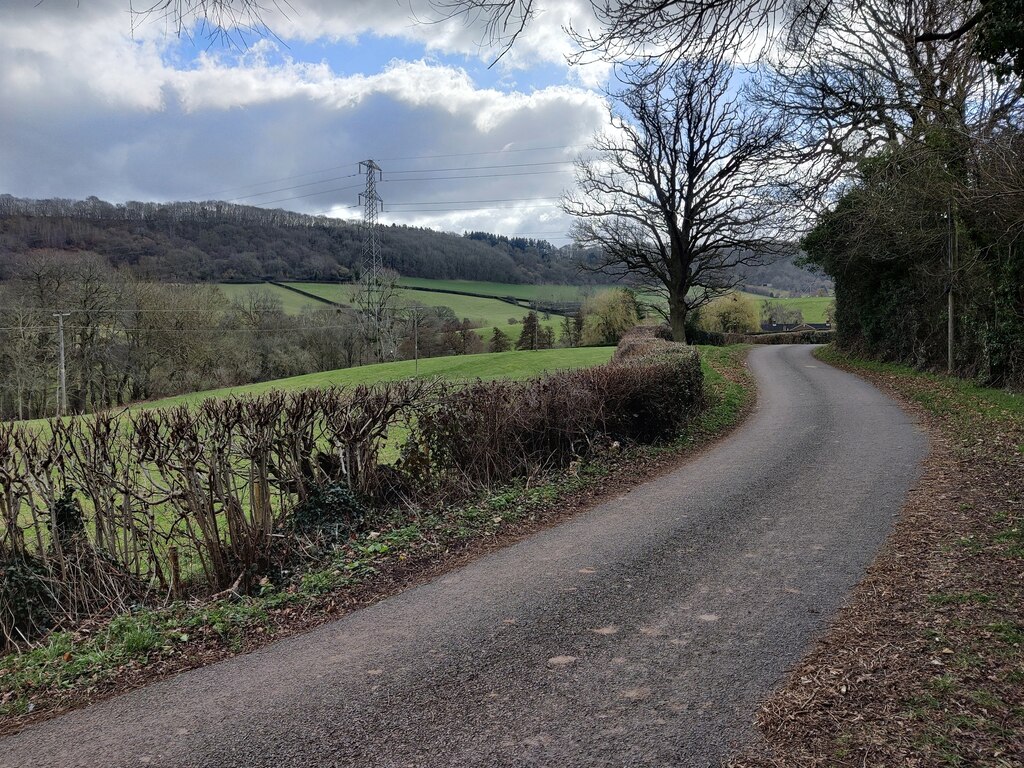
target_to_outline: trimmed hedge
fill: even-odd
[[[796,332],[749,334],[725,333],[706,331],[699,329],[692,329],[687,331],[691,338],[691,342],[695,344],[702,344],[714,346],[725,346],[735,344],[826,344],[831,343],[834,337],[834,331],[811,330]]]
[[[495,381],[466,384],[413,381],[344,390],[311,390],[205,402],[200,406],[55,420],[40,432],[0,422],[0,567],[6,576],[0,598],[9,609],[0,611],[0,646],[29,638],[48,625],[60,625],[97,612],[117,613],[136,603],[256,589],[261,577],[310,554],[310,547],[328,547],[367,525],[384,510],[449,503],[488,487],[564,467],[616,441],[650,442],[673,437],[703,406],[703,377],[694,348],[669,342],[645,331],[628,335],[611,363],[587,369],[560,372],[525,382]],[[395,434],[407,434],[396,464],[383,464],[378,457]]]
[[[604,366],[561,372],[525,382],[480,382],[442,392],[435,407],[420,415],[414,437],[407,445],[403,466],[427,469],[417,479],[439,486],[488,486],[517,477],[563,466],[592,452],[594,446],[611,441],[651,442],[675,435],[703,404],[703,379],[696,351],[684,345],[661,341],[647,345],[647,353],[626,352]],[[622,342],[628,348],[633,340],[628,337]]]

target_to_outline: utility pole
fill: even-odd
[[[953,284],[956,265],[956,253],[958,246],[957,232],[953,214],[953,203],[949,200],[947,209],[948,231],[948,274],[947,299],[947,373],[952,374],[954,370],[954,335],[955,331],[954,316],[954,301]]]
[[[70,316],[70,313],[53,313],[58,321],[58,345],[59,352],[58,373],[57,414],[58,418],[67,414],[66,368],[65,353],[64,330],[64,318]]]
[[[539,331],[539,316],[537,312],[537,304],[535,300],[532,304],[532,310],[535,316],[535,319],[533,333],[533,350],[539,350],[539,341],[538,337]]]
[[[419,306],[414,304],[412,308],[413,312],[414,342],[414,363],[415,375],[418,376],[418,344],[419,322]]]

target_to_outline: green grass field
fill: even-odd
[[[556,284],[513,284],[463,280],[438,280],[418,278],[400,278],[399,285],[409,287],[422,287],[445,291],[462,291],[504,297],[511,297],[528,301],[579,301],[598,292],[620,286],[612,285],[588,285],[584,286]]]
[[[397,289],[397,294],[400,304],[406,306],[420,304],[429,307],[449,307],[459,319],[468,319],[476,325],[483,328],[498,327],[511,334],[509,319],[514,319],[519,323],[529,310],[499,300],[401,289]]]
[[[453,311],[458,319],[469,319],[479,330],[480,335],[487,341],[490,337],[492,328],[497,327],[511,337],[513,344],[517,340],[522,327],[521,322],[529,310],[495,299],[488,299],[458,295],[399,289],[397,293],[400,305],[406,306],[419,305],[430,307],[448,307]],[[539,322],[542,327],[550,327],[555,330],[557,339],[561,317],[553,315],[546,319],[541,314]],[[509,323],[514,319],[516,323]]]
[[[306,297],[281,287],[267,283],[254,285],[248,284],[226,284],[222,283],[217,285],[229,301],[243,298],[251,291],[255,289],[267,293],[281,302],[283,311],[287,314],[296,315],[307,309],[327,309],[329,305],[311,298]]]
[[[547,371],[586,367],[608,362],[613,352],[614,347],[583,347],[585,348],[525,351],[431,358],[420,360],[417,375],[415,361],[410,360],[357,367],[275,380],[249,385],[192,393],[139,404],[142,408],[159,408],[184,404],[194,404],[206,399],[237,395],[258,394],[274,390],[295,390],[336,386],[372,385],[376,383],[414,378],[428,378],[437,376],[454,380],[527,379]]]
[[[516,342],[521,327],[516,327],[528,310],[497,299],[493,299],[404,289],[396,291],[399,304],[403,306],[421,305],[429,307],[449,307],[459,320],[468,319],[480,329],[480,335],[487,340],[493,327],[499,327]],[[352,300],[353,289],[352,285],[316,283],[294,283],[296,287],[335,302],[349,304]],[[553,316],[547,320],[541,319],[541,325],[556,328],[561,319]],[[447,285],[457,281],[418,281],[426,283],[443,283]],[[508,319],[515,319],[517,324],[510,324]],[[482,283],[478,285],[501,285]],[[568,289],[573,286],[561,286]]]
[[[419,278],[400,278],[399,285],[407,288],[429,288],[439,291],[462,291],[500,297],[511,297],[527,301],[580,301],[601,291],[617,287],[613,285],[598,285],[584,286],[549,284],[531,285],[462,280],[438,280]],[[508,324],[509,317],[520,319],[527,311],[501,301],[456,294],[411,290],[398,290],[400,301],[407,305],[416,303],[431,307],[450,307],[459,319],[468,318],[481,329],[481,334],[486,340],[490,328],[497,326],[511,335],[517,335],[515,327]],[[750,293],[744,293],[760,307],[764,301],[771,300],[789,308],[801,310],[805,322],[816,323],[825,322],[827,309],[833,297],[793,297],[773,299]],[[333,302],[351,305],[354,288],[348,284],[326,283],[288,283],[300,289]],[[287,313],[296,314],[307,308],[323,308],[323,304],[277,286],[267,285],[266,289],[281,300]],[[242,295],[253,286],[221,284],[221,288],[229,298]],[[541,324],[555,327],[559,321],[555,318]]]
[[[324,283],[288,282],[287,284],[329,301],[352,306],[356,289],[353,284],[331,283]],[[316,303],[314,299],[309,300]]]
[[[754,300],[759,309],[764,301],[771,301],[790,309],[799,309],[802,313],[804,322],[813,323],[826,323],[826,312],[830,304],[834,301],[834,297],[796,297],[775,299],[745,292],[743,295],[747,296]]]

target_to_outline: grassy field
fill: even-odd
[[[397,291],[399,303],[404,306],[449,307],[459,320],[468,319],[478,328],[479,335],[487,342],[493,327],[499,327],[516,342],[521,326],[509,323],[509,319],[521,320],[527,310],[500,300],[446,293],[413,290],[409,288],[422,287],[443,291],[462,291],[502,297],[512,297],[524,300],[579,301],[600,291],[617,287],[612,285],[584,286],[546,284],[524,285],[462,280],[437,280],[417,278],[401,278],[399,284],[406,287]],[[831,297],[794,297],[773,299],[750,293],[744,293],[760,309],[763,302],[770,300],[788,308],[800,310],[804,321],[810,323],[825,323],[827,308],[835,300]],[[300,289],[333,302],[351,305],[354,288],[351,284],[328,283],[288,283]],[[327,305],[275,285],[265,284],[262,288],[281,301],[286,314],[298,314],[307,309],[322,309]],[[221,288],[228,299],[239,298],[256,286],[221,283]],[[560,317],[552,316],[546,320],[541,318],[541,326],[554,328],[557,339]],[[662,300],[654,298],[654,303],[663,304]]]
[[[413,290],[399,289],[396,295],[401,306],[411,306],[417,304],[429,307],[449,307],[459,320],[468,319],[480,329],[480,334],[486,339],[490,337],[490,328],[499,327],[515,341],[521,328],[509,323],[509,319],[521,320],[528,310],[497,299],[493,299]],[[335,302],[351,304],[353,289],[352,285],[315,283],[295,283],[296,287]],[[548,320],[541,319],[541,326],[556,327],[560,321],[556,316]],[[425,283],[441,283],[448,285],[458,281],[418,281]],[[475,285],[501,285],[480,283]],[[573,286],[560,286],[567,289]]]
[[[585,347],[583,348],[509,352],[432,358],[420,360],[417,375],[415,361],[410,360],[357,367],[275,380],[249,385],[186,394],[140,404],[143,408],[158,408],[184,404],[193,404],[209,398],[262,393],[273,390],[294,390],[335,386],[371,385],[376,383],[414,378],[442,377],[455,380],[526,379],[547,371],[586,367],[608,362],[614,347]]]
[[[306,297],[281,287],[267,283],[255,285],[251,284],[226,284],[222,283],[217,285],[229,301],[243,298],[251,291],[255,289],[267,293],[281,302],[283,310],[286,314],[296,315],[307,309],[325,309],[328,305],[311,298]]]
[[[584,286],[555,284],[514,284],[461,280],[438,280],[418,278],[400,278],[399,285],[409,287],[422,287],[445,291],[463,291],[503,297],[511,297],[528,301],[579,301],[602,290],[619,287],[615,285],[588,285]]]
[[[601,291],[618,287],[614,285],[593,285],[585,286],[550,284],[531,285],[462,280],[438,280],[419,278],[401,278],[398,285],[408,288],[429,288],[439,291],[461,291],[500,297],[511,297],[527,301],[580,301]],[[400,301],[407,305],[416,303],[431,307],[450,307],[459,319],[468,318],[482,329],[481,335],[488,337],[483,330],[498,326],[512,335],[517,331],[507,323],[509,318],[521,319],[526,310],[498,300],[454,294],[412,290],[398,290]],[[830,297],[796,297],[772,299],[755,294],[745,293],[760,308],[763,301],[770,300],[789,308],[801,310],[805,322],[825,323],[827,309],[834,299]],[[354,287],[350,284],[328,283],[288,283],[300,289],[333,302],[351,305]],[[287,313],[296,314],[307,308],[323,308],[323,304],[277,286],[265,285],[266,289],[281,300]],[[243,295],[253,286],[222,284],[221,288],[229,298]],[[558,318],[541,323],[550,326],[558,325]]]
[[[834,301],[834,297],[798,297],[774,299],[754,294],[744,293],[744,295],[752,298],[760,309],[763,301],[771,301],[790,309],[799,309],[802,313],[804,322],[813,323],[826,323],[826,312],[830,304]]]
[[[407,306],[419,304],[429,307],[449,307],[459,319],[467,319],[482,328],[499,327],[508,334],[519,333],[508,320],[515,319],[518,325],[529,310],[495,299],[491,299],[399,289],[397,293],[400,304]],[[544,323],[552,326],[555,320]]]
[[[521,330],[521,321],[529,310],[495,299],[491,299],[399,289],[397,293],[400,304],[404,306],[421,305],[429,307],[449,307],[460,320],[468,319],[479,328],[479,332],[485,340],[489,339],[492,327],[498,327],[510,337],[515,344]],[[553,315],[546,319],[541,314],[539,322],[542,327],[550,327],[554,329],[557,337],[561,318]],[[510,323],[513,318],[517,323]]]
[[[356,288],[353,284],[331,283],[319,283],[289,282],[287,284],[330,301],[346,305],[352,305]]]

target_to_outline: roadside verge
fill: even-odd
[[[931,449],[917,487],[912,490],[887,542],[834,621],[777,692],[766,701],[756,720],[762,738],[739,753],[730,764],[736,768],[763,768],[769,766],[1018,766],[1024,761],[1024,397],[902,367],[851,359],[826,346],[815,353],[823,361],[867,378],[913,413],[930,436]]]

